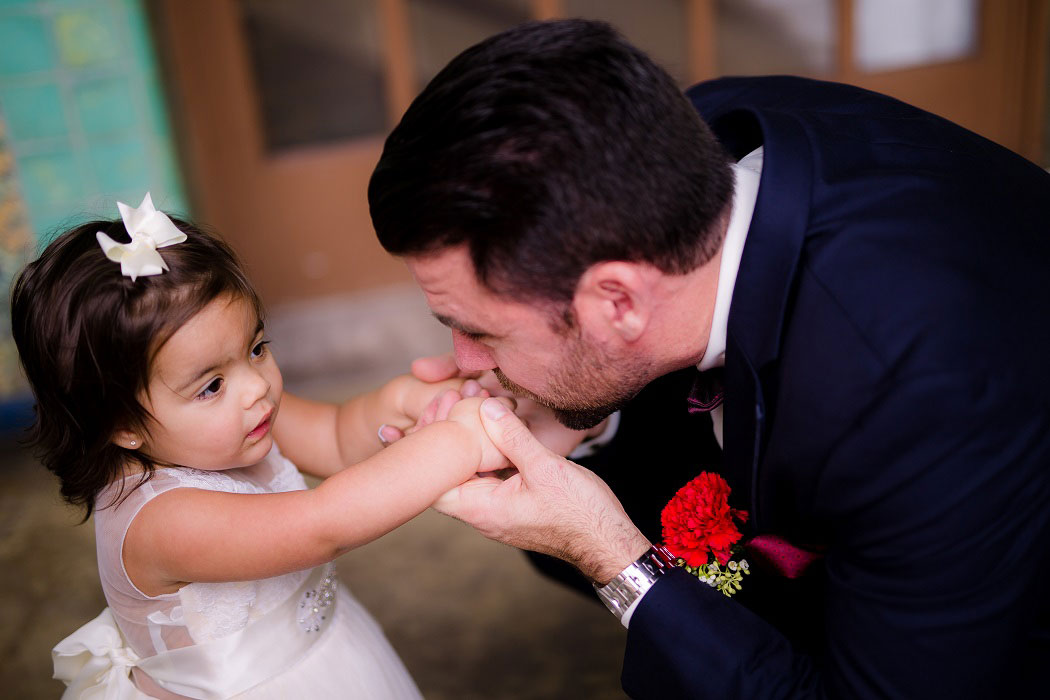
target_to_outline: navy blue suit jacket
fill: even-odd
[[[653,440],[631,432],[631,407],[602,472],[649,535],[658,538],[656,513],[678,485],[717,458],[739,505],[750,511],[749,533],[778,533],[793,541],[825,546],[828,554],[812,575],[789,585],[747,577],[744,582],[766,600],[727,599],[679,569],[657,582],[640,604],[630,624],[622,681],[629,694],[641,698],[889,697],[990,698],[1044,680],[1050,657],[1050,438],[1050,175],[1016,155],[951,123],[887,97],[847,86],[785,77],[724,79],[697,85],[687,95],[735,159],[762,145],[765,151],[759,194],[731,304],[727,345],[724,455],[718,457],[702,427],[682,422],[683,443],[653,456]],[[686,381],[668,376],[639,400],[662,401],[683,414]],[[628,494],[641,480],[661,483],[642,505]],[[655,474],[673,462],[674,486]]]

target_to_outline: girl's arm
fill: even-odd
[[[446,390],[459,388],[464,380],[456,379],[435,383],[426,383],[407,375],[396,378],[377,389],[339,404],[317,402],[284,393],[274,428],[274,437],[282,452],[303,472],[325,478],[376,453],[382,447],[376,432],[383,423],[406,429],[414,424],[432,397]]]
[[[441,495],[479,471],[491,471],[508,465],[489,440],[477,416],[481,398],[461,401],[447,420],[434,423],[404,438],[370,458],[333,475],[315,489],[275,494],[250,495],[181,488],[166,492],[146,504],[131,525],[125,538],[123,556],[128,576],[137,587],[150,596],[173,592],[190,582],[219,582],[261,579],[315,566],[383,535],[422,512]]]

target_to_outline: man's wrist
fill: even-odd
[[[642,598],[661,576],[677,566],[673,555],[661,545],[652,546],[604,585],[594,584],[595,591],[606,606],[617,618],[623,621],[624,615]]]
[[[649,550],[653,546],[639,531],[637,535],[616,550],[606,550],[603,556],[592,558],[590,566],[580,568],[586,576],[597,586],[604,586]]]

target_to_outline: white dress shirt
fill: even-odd
[[[724,365],[729,311],[743,250],[757,198],[764,151],[761,146],[732,166],[735,178],[732,209],[722,249],[715,303],[707,348],[697,368],[701,371]],[[715,436],[721,447],[723,443],[723,407],[720,405],[710,412]],[[620,620],[627,628],[635,609],[644,597],[644,592],[625,612]]]

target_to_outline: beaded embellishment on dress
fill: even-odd
[[[302,595],[299,605],[299,612],[298,623],[303,632],[319,632],[330,615],[332,605],[334,604],[337,581],[333,564],[329,563],[325,567],[321,580],[316,588],[305,591]]]

